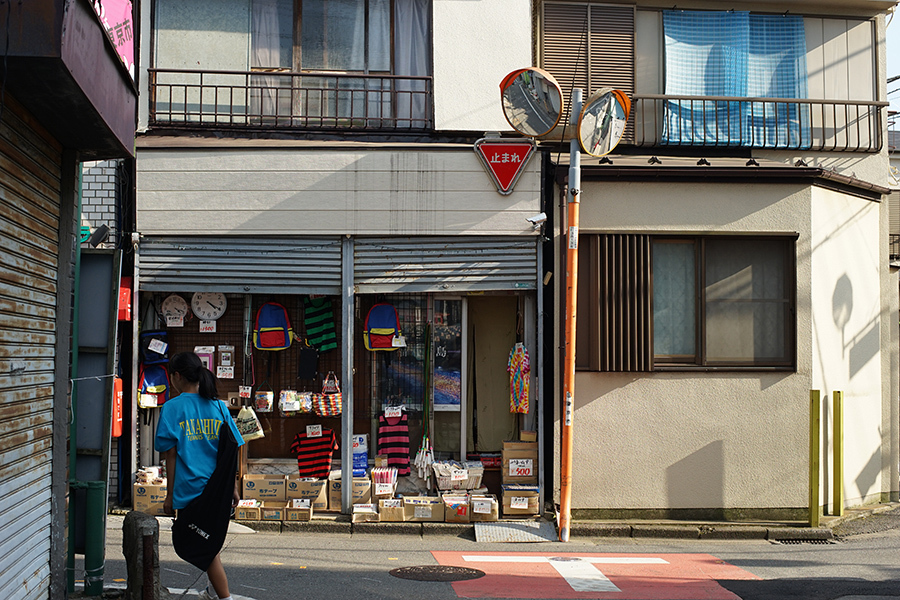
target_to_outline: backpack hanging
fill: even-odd
[[[393,305],[386,303],[378,303],[371,308],[366,318],[363,334],[363,340],[366,349],[372,351],[394,351],[399,348],[393,345],[393,340],[401,335],[397,312]]]
[[[153,408],[158,407],[165,403],[169,397],[169,382],[167,370],[164,366],[158,365],[141,365],[139,373],[139,408]]]
[[[286,309],[280,304],[273,302],[266,302],[257,311],[253,336],[253,343],[255,348],[261,350],[275,351],[287,349],[291,344],[293,333]]]
[[[150,365],[167,363],[169,359],[168,350],[168,341],[167,332],[163,330],[148,330],[140,333],[139,338],[139,344],[140,362],[145,365]]]

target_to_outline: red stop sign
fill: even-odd
[[[531,140],[517,140],[511,141],[500,139],[481,139],[476,142],[474,148],[489,175],[497,186],[498,192],[504,195],[510,194],[514,185],[524,169],[535,149],[535,143]]]

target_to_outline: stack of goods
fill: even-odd
[[[353,435],[352,457],[353,471],[353,477],[365,477],[368,466],[368,434]]]
[[[480,488],[483,474],[483,464],[479,461],[469,461],[462,463],[455,461],[439,461],[432,464],[436,480],[436,484],[439,490],[475,490]]]
[[[503,516],[522,516],[539,515],[539,510],[538,501],[539,489],[537,485],[517,484],[505,484],[502,486],[503,492]]]
[[[164,515],[164,504],[167,493],[167,481],[163,467],[146,467],[138,470],[133,490],[134,510],[157,516]]]
[[[374,490],[374,494],[377,499],[388,498],[393,497],[397,483],[398,472],[397,468],[391,467],[374,467],[371,471],[371,477]]]
[[[538,500],[537,449],[537,442],[508,441],[503,443],[502,456],[502,503],[504,516],[535,515],[539,514]]]

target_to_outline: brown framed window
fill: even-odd
[[[667,369],[793,369],[795,365],[795,238],[786,236],[713,236],[589,235],[581,236],[584,259],[579,261],[579,316],[576,358],[578,369],[604,371],[645,371]]]

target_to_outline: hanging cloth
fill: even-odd
[[[410,452],[408,416],[404,410],[399,417],[387,418],[383,412],[379,417],[378,432],[378,454],[387,456],[387,463],[389,467],[396,467],[398,476],[406,476],[410,474]]]
[[[325,297],[313,298],[309,296],[304,296],[304,321],[308,343],[317,349],[320,353],[337,348],[336,330],[331,301]]]
[[[331,468],[333,452],[339,448],[334,431],[328,428],[322,428],[320,436],[310,438],[305,431],[296,434],[290,448],[291,453],[296,456],[298,464],[298,472],[301,477],[314,477],[319,479],[328,478]]]
[[[510,376],[510,413],[521,413],[525,414],[529,412],[529,381],[530,363],[529,356],[527,351],[522,343],[516,343],[510,353],[509,357],[507,370]]]

